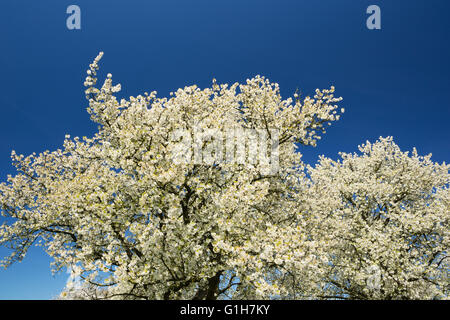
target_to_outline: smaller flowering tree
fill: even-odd
[[[310,182],[304,197],[305,212],[309,212],[307,230],[310,239],[318,242],[325,261],[319,273],[309,275],[313,282],[320,285],[309,296],[357,299],[428,299],[449,298],[450,197],[449,190],[449,165],[433,163],[430,155],[421,157],[414,148],[413,153],[404,152],[389,138],[382,138],[373,144],[368,142],[360,147],[361,155],[340,153],[342,159],[337,162],[323,156],[315,167],[308,167]]]

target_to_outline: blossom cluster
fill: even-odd
[[[328,125],[340,118],[334,87],[316,91],[313,97],[282,99],[278,85],[261,76],[249,79],[243,84],[218,84],[214,79],[211,88],[201,89],[194,85],[172,92],[169,98],[159,98],[155,91],[127,99],[115,97],[121,87],[113,82],[109,73],[101,88],[96,88],[98,64],[102,53],[90,65],[85,83],[90,118],[100,126],[94,137],[71,138],[68,134],[61,149],[25,156],[12,153],[12,160],[19,172],[0,185],[0,204],[4,222],[0,227],[0,243],[12,249],[12,254],[3,260],[4,267],[22,259],[33,244],[41,245],[53,259],[53,271],[69,268],[82,285],[67,288],[60,297],[72,299],[209,299],[327,298],[387,298],[448,297],[449,191],[448,166],[433,163],[430,158],[401,152],[390,137],[361,146],[361,155],[342,154],[342,162],[322,157],[316,167],[304,166],[299,146],[315,146]],[[267,162],[262,161],[247,165],[238,161],[198,162],[173,160],[185,152],[172,139],[178,130],[193,138],[198,128],[226,132],[230,127],[263,132],[269,137],[276,132],[276,171],[269,171]],[[377,285],[366,286],[373,267],[380,271]],[[206,152],[212,148],[213,140],[204,139],[197,147]]]

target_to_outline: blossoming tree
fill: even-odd
[[[336,162],[323,156],[315,167],[308,167],[310,181],[305,195],[306,219],[314,219],[305,231],[311,239],[319,242],[327,261],[316,275],[315,284],[322,284],[313,295],[331,297],[357,299],[429,299],[448,298],[450,286],[449,274],[450,270],[449,251],[450,238],[449,225],[450,220],[449,165],[433,163],[430,155],[421,157],[414,148],[412,154],[403,151],[389,138],[382,138],[374,144],[368,142],[360,147],[361,155],[341,153],[342,160]]]
[[[333,88],[316,92],[315,97],[281,99],[278,86],[258,76],[244,84],[220,85],[213,81],[212,87],[201,90],[194,85],[177,90],[171,98],[156,98],[156,92],[118,101],[114,94],[120,90],[120,85],[113,85],[110,73],[101,88],[96,87],[98,65],[102,52],[90,66],[85,84],[91,119],[100,125],[98,132],[93,138],[66,138],[62,149],[25,157],[12,152],[12,159],[19,173],[0,186],[0,200],[3,215],[7,217],[0,230],[0,242],[14,251],[4,261],[5,266],[24,257],[29,247],[35,244],[42,245],[54,260],[53,269],[70,268],[75,279],[81,279],[83,291],[105,298],[179,299],[215,299],[230,295],[234,298],[262,298],[280,294],[282,289],[268,276],[274,271],[286,268],[302,268],[306,261],[302,258],[310,245],[301,240],[306,236],[297,225],[296,196],[302,169],[301,154],[295,152],[295,144],[315,145],[325,125],[339,118]],[[205,163],[192,161],[174,162],[175,143],[171,143],[172,133],[181,128],[189,132],[199,129],[225,130],[230,127],[265,130],[268,136],[277,129],[277,172],[267,171],[267,164],[260,162],[253,165],[222,161]],[[205,139],[200,147],[206,149],[212,142]]]

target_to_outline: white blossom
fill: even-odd
[[[89,115],[100,127],[93,137],[65,137],[62,149],[23,156],[12,152],[12,160],[19,172],[0,185],[1,212],[6,218],[0,228],[0,243],[12,249],[12,254],[3,260],[4,267],[22,259],[32,244],[42,245],[52,258],[54,272],[68,267],[81,282],[76,291],[69,286],[60,297],[66,299],[210,299],[231,297],[237,299],[349,297],[354,298],[443,298],[448,296],[448,166],[433,163],[430,158],[401,152],[390,138],[361,146],[362,156],[342,154],[343,160],[339,163],[323,157],[315,168],[305,168],[298,145],[315,146],[329,124],[339,119],[337,103],[342,99],[334,97],[334,88],[316,91],[313,97],[282,99],[278,85],[261,76],[249,79],[243,84],[219,84],[214,80],[211,88],[201,89],[194,85],[176,90],[167,98],[159,98],[154,91],[126,99],[115,97],[121,88],[109,74],[100,88],[96,88],[98,64],[104,53],[100,53],[89,67],[85,83]],[[256,163],[251,166],[225,162],[207,164],[191,162],[174,163],[171,137],[174,130],[183,129],[193,134],[200,127],[225,131],[230,128],[279,130],[279,171],[267,175],[266,164]],[[374,265],[380,270],[380,287],[373,291],[366,285]],[[208,148],[208,141],[200,148]]]

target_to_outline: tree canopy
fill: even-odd
[[[12,152],[12,160],[18,172],[0,185],[0,201],[4,223],[0,226],[0,243],[13,251],[3,262],[4,267],[22,259],[33,244],[42,246],[53,259],[53,271],[69,268],[79,285],[68,285],[61,298],[84,299],[389,299],[447,298],[449,289],[449,182],[448,165],[433,163],[430,157],[401,151],[390,137],[362,145],[359,154],[341,154],[342,159],[336,162],[323,156],[314,168],[302,162],[300,146],[315,146],[328,125],[337,120],[344,111],[336,104],[342,100],[334,96],[334,87],[316,91],[313,97],[295,97],[282,99],[278,85],[261,76],[249,79],[243,84],[218,84],[214,79],[210,88],[201,89],[194,85],[173,92],[169,98],[160,98],[153,92],[120,100],[116,97],[121,85],[113,85],[110,73],[101,87],[96,87],[101,52],[89,68],[85,84],[91,119],[98,124],[98,132],[91,138],[66,137],[62,149],[24,156]]]

